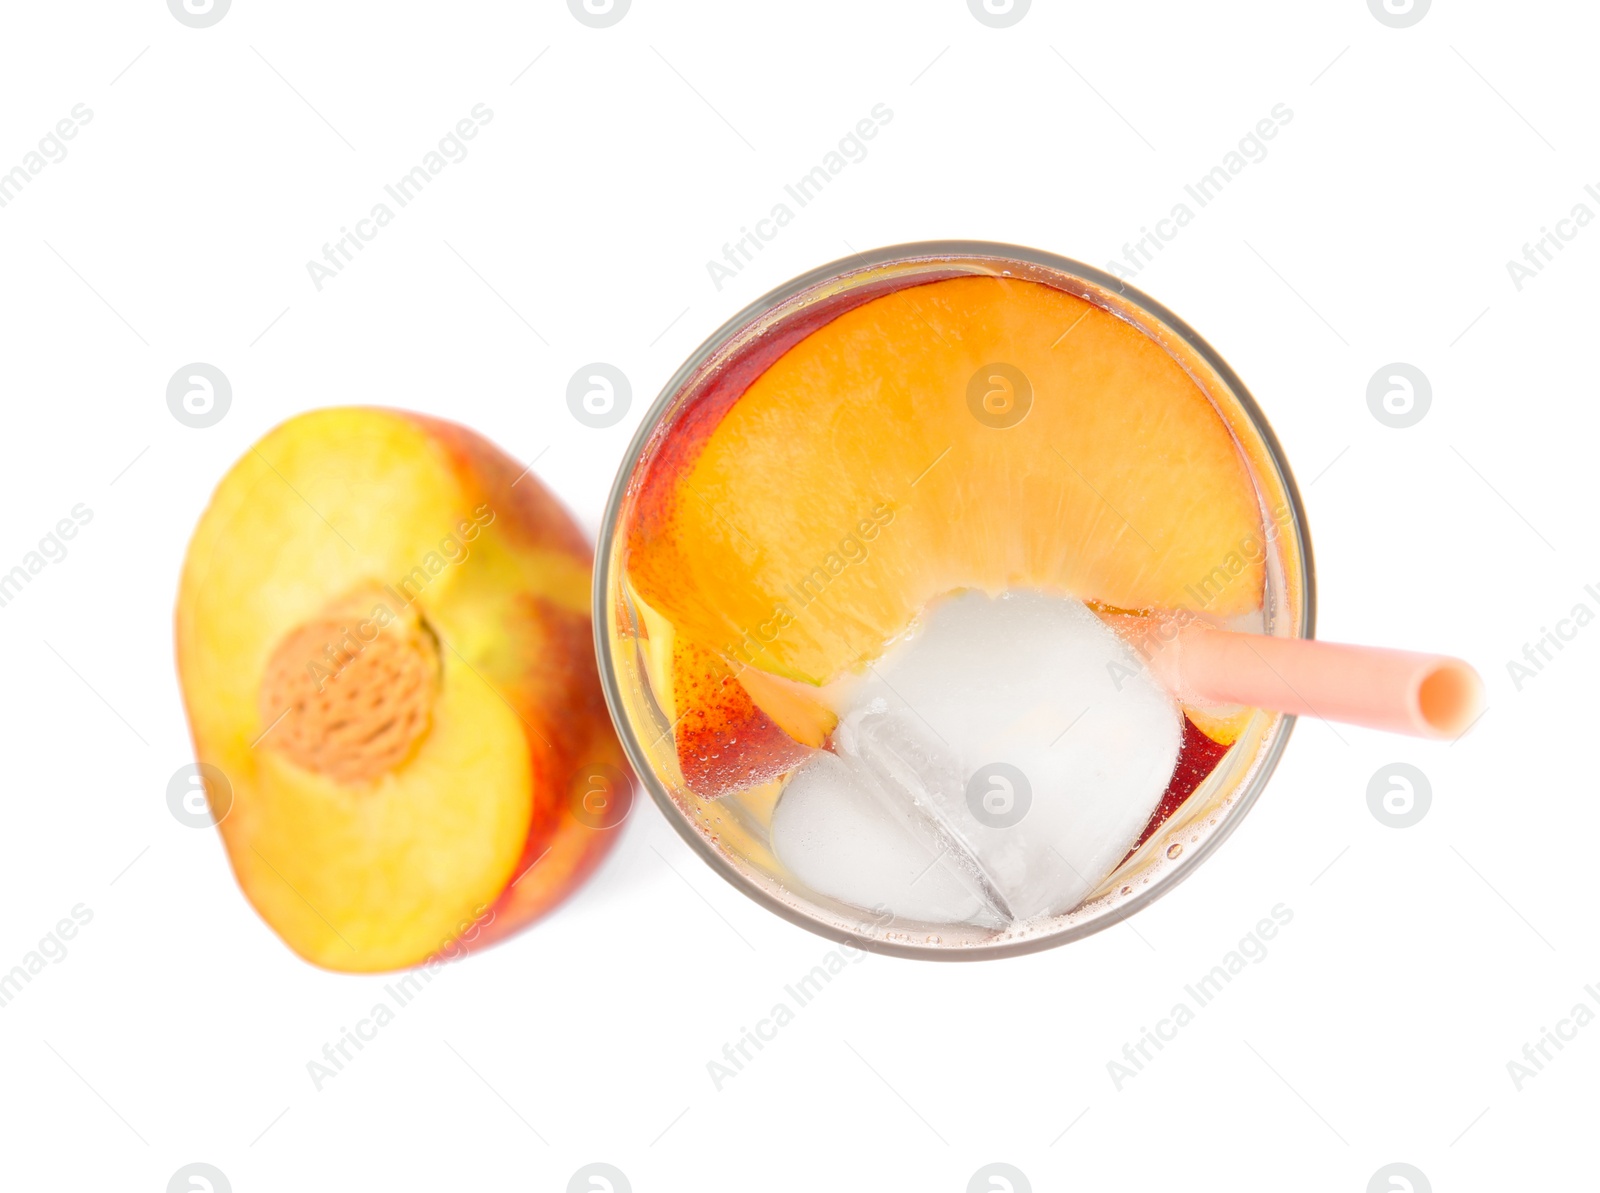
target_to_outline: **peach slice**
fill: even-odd
[[[653,692],[672,729],[679,770],[686,785],[702,798],[714,798],[764,784],[788,772],[821,746],[836,720],[831,713],[778,681],[745,667],[736,674],[721,656],[678,635],[671,624],[635,597],[645,628],[645,668]],[[755,682],[760,702],[745,684]]]
[[[1257,495],[1227,426],[1197,385],[1158,343],[1101,308],[1042,284],[1009,278],[967,277],[915,285],[874,298],[809,332],[730,399],[723,393],[713,409],[691,410],[653,442],[632,496],[626,565],[633,589],[681,634],[732,661],[808,685],[824,685],[874,659],[936,597],[962,588],[1056,590],[1122,609],[1178,608],[1193,601],[1187,590],[1222,571],[1229,581],[1207,604],[1208,614],[1224,618],[1260,607],[1263,589],[1262,522]]]
[[[676,750],[681,771],[688,787],[702,797],[713,798],[762,784],[796,767],[814,751],[791,737],[754,703],[748,691],[717,654],[680,638],[674,649],[672,679]]]
[[[554,906],[592,870],[616,836],[588,799],[598,782],[610,787],[612,815],[631,790],[600,691],[590,634],[590,546],[568,514],[518,464],[476,434],[452,424],[398,411],[346,408],[302,414],[268,433],[223,479],[195,532],[182,573],[176,615],[178,669],[199,761],[221,768],[232,788],[231,808],[214,807],[233,869],[246,895],[274,931],[301,957],[333,970],[376,971],[405,967],[504,937]]]

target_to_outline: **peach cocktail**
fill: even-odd
[[[625,746],[650,791],[682,834],[722,875],[774,911],[825,935],[900,955],[967,959],[1044,948],[1111,924],[1163,892],[1216,846],[1260,793],[1293,721],[1275,712],[1186,702],[1161,686],[1141,657],[1153,630],[1187,620],[1287,637],[1310,636],[1313,601],[1310,555],[1297,493],[1271,432],[1239,380],[1205,343],[1163,308],[1104,273],[1032,250],[980,243],[939,243],[882,250],[819,269],[759,301],[714,335],[672,379],[629,451],[602,531],[595,591],[602,680]]]

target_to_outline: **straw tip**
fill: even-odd
[[[1441,658],[1422,676],[1416,690],[1416,709],[1420,721],[1431,734],[1443,738],[1455,738],[1466,732],[1482,712],[1484,690],[1481,678],[1475,669],[1461,659]]]

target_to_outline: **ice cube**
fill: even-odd
[[[851,696],[834,736],[834,750],[803,766],[787,786],[773,818],[773,845],[780,859],[809,887],[848,903],[918,921],[986,923],[1024,920],[1070,910],[1095,888],[1125,855],[1159,802],[1179,755],[1182,721],[1176,704],[1114,634],[1083,603],[1066,596],[1019,591],[992,598],[976,591],[954,595],[935,605],[913,632],[890,647]]]
[[[858,761],[823,752],[810,761],[790,780],[772,818],[773,842],[787,868],[813,890],[870,911],[889,911],[900,920],[997,926],[1003,924],[956,860],[941,856],[929,826],[910,801],[892,802]]]

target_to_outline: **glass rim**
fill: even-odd
[[[890,245],[829,262],[805,272],[751,301],[711,333],[671,375],[633,434],[612,485],[596,540],[592,598],[593,629],[601,682],[611,720],[638,779],[676,832],[714,872],[765,910],[826,939],[874,953],[916,960],[977,961],[1032,954],[1082,939],[1120,923],[1174,889],[1236,830],[1271,780],[1298,718],[1282,713],[1275,732],[1252,764],[1255,770],[1226,813],[1181,864],[1168,868],[1141,890],[1098,916],[1018,939],[954,947],[884,939],[849,931],[778,899],[750,879],[697,830],[658,777],[623,707],[609,631],[612,546],[631,480],[647,445],[682,390],[712,357],[756,321],[817,286],[891,265],[964,261],[1013,262],[1072,276],[1117,295],[1159,322],[1213,370],[1243,410],[1278,474],[1290,504],[1292,526],[1303,569],[1299,615],[1299,637],[1315,637],[1316,585],[1314,557],[1301,494],[1278,438],[1256,400],[1228,363],[1202,336],[1165,306],[1122,278],[1073,259],[1024,246],[976,240],[935,240]]]

